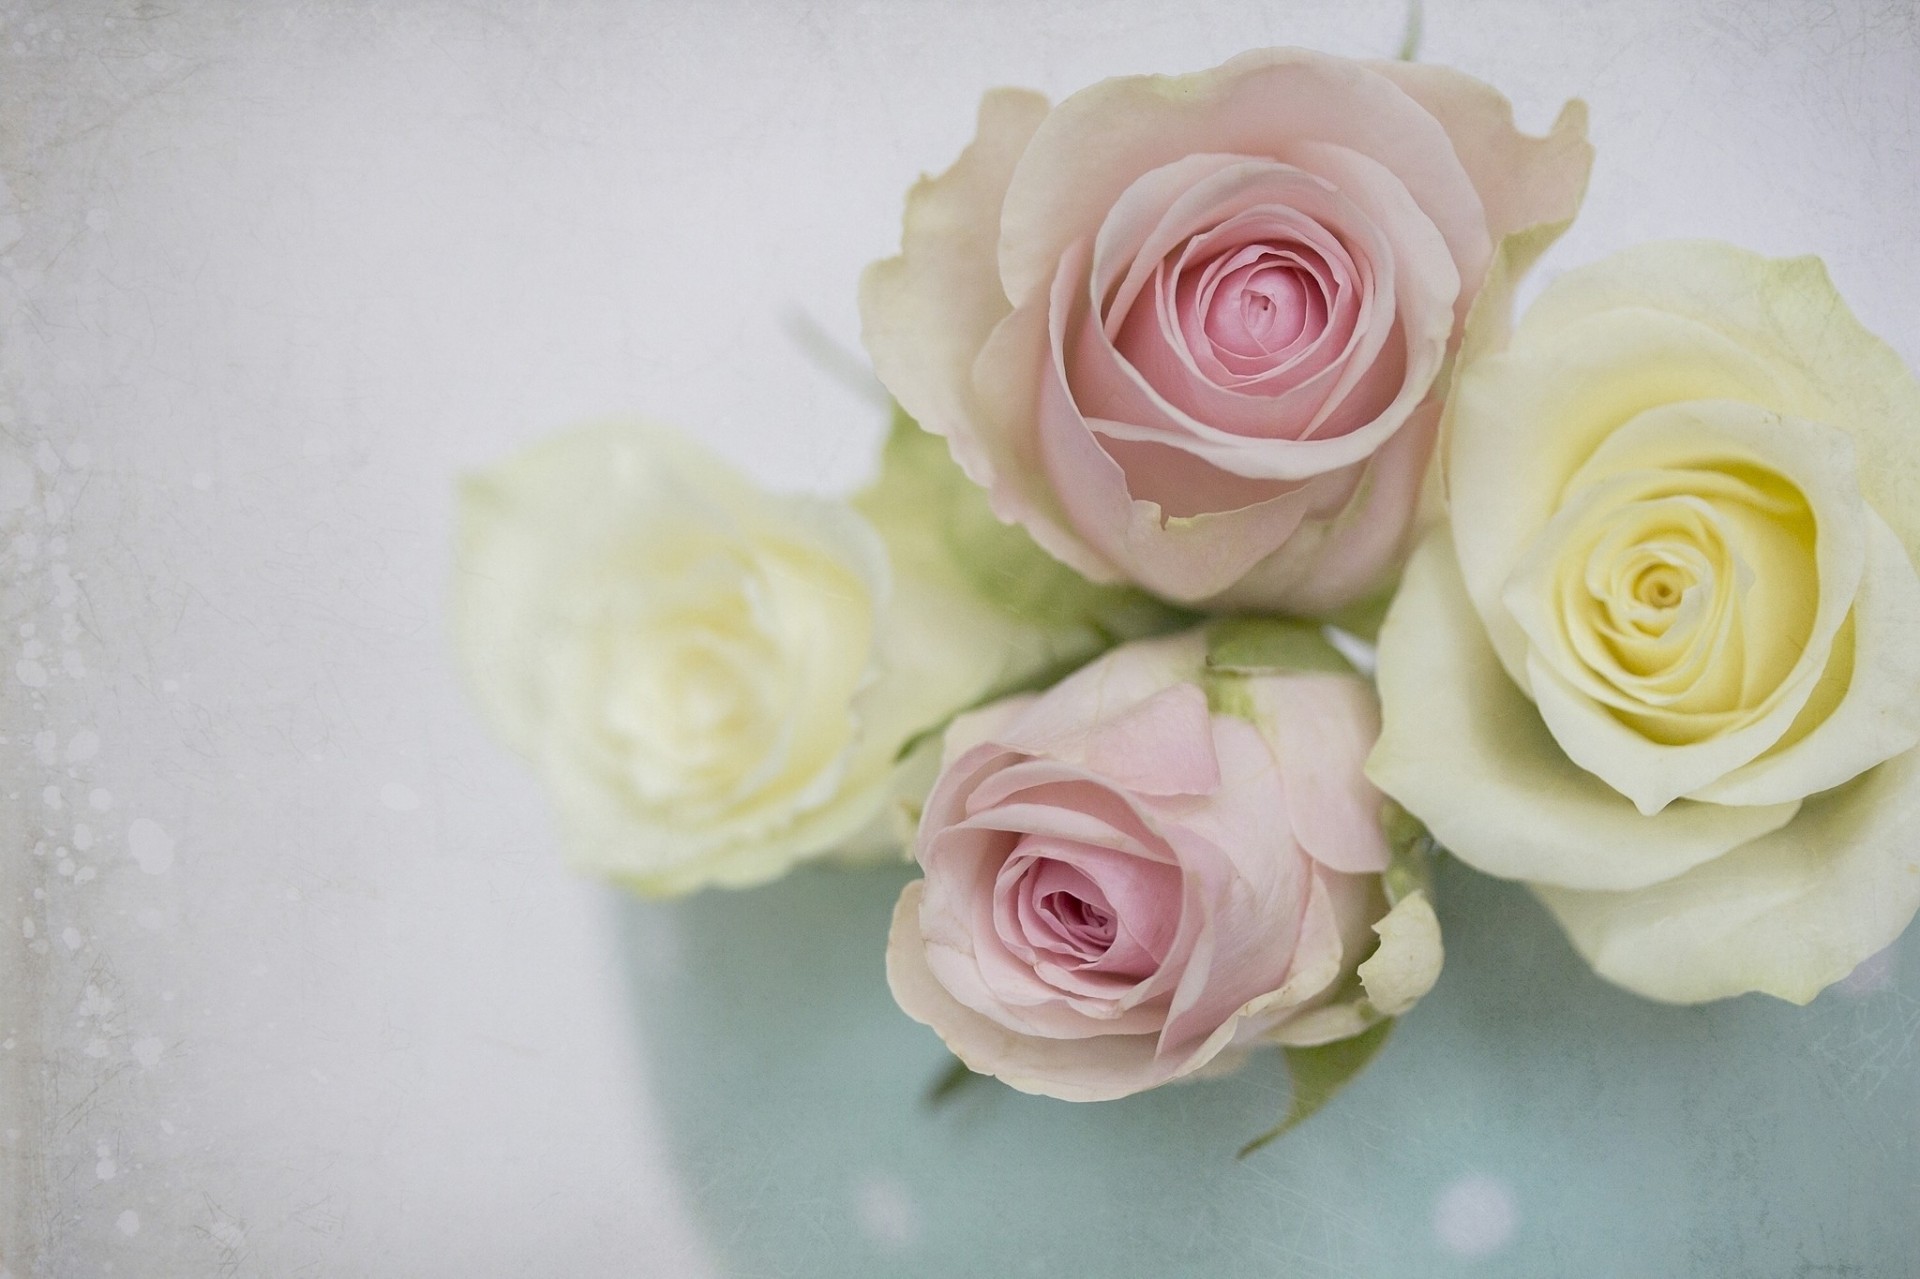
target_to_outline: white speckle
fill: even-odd
[[[143,1067],[150,1069],[158,1065],[163,1053],[163,1046],[159,1038],[150,1036],[141,1039],[134,1044],[132,1051],[135,1058]]]
[[[99,1157],[95,1170],[98,1179],[104,1181],[113,1180],[116,1176],[118,1171],[116,1162],[112,1157],[105,1144],[101,1143],[98,1149]]]
[[[57,810],[63,808],[63,797],[60,790],[57,786],[49,785],[43,789],[42,796],[43,803],[48,807]]]
[[[74,881],[76,885],[86,883],[95,878],[97,873],[95,867],[85,866],[78,869],[74,875]]]
[[[77,679],[84,678],[87,671],[83,655],[76,649],[68,649],[63,652],[61,664],[64,671],[71,677]]]
[[[24,685],[31,688],[44,687],[48,682],[48,676],[45,666],[36,660],[30,659],[23,659],[16,663],[15,672],[17,679]]]
[[[920,1225],[917,1211],[905,1188],[896,1180],[886,1177],[870,1177],[861,1183],[856,1190],[856,1216],[860,1229],[872,1241],[892,1249],[903,1248],[913,1243],[918,1236]]]
[[[382,804],[389,809],[398,812],[412,811],[420,807],[420,800],[417,794],[407,786],[397,782],[390,782],[382,787],[380,794]]]
[[[129,1209],[119,1214],[116,1223],[117,1228],[123,1235],[130,1236],[136,1235],[139,1231],[141,1226],[141,1219],[136,1211]]]
[[[83,1050],[87,1057],[97,1059],[104,1058],[108,1055],[109,1047],[107,1041],[103,1038],[96,1037],[87,1043]]]
[[[84,762],[94,757],[100,747],[100,739],[98,733],[90,728],[77,731],[69,742],[65,754],[66,761],[70,763]]]
[[[111,809],[115,802],[111,792],[103,788],[95,788],[90,793],[88,799],[89,807],[95,811],[103,812]]]
[[[24,939],[31,940],[36,936],[37,930],[34,920],[30,917],[23,917],[22,922],[22,931]]]
[[[195,489],[203,492],[211,489],[213,482],[211,475],[204,472],[198,472],[192,478],[191,483]]]
[[[56,870],[59,875],[66,877],[74,875],[76,867],[70,857],[61,856],[56,865]],[[58,851],[63,854],[67,851],[63,848]]]
[[[1860,963],[1851,973],[1836,984],[1836,988],[1844,995],[1857,999],[1889,989],[1894,983],[1898,945],[1897,940]]]
[[[70,951],[77,951],[83,943],[83,938],[76,928],[69,926],[62,931],[61,939]]]
[[[127,836],[129,851],[142,871],[152,876],[166,873],[173,864],[175,843],[172,837],[152,819],[138,818],[130,824]]]
[[[1458,1256],[1473,1258],[1489,1256],[1507,1245],[1517,1225],[1517,1212],[1512,1194],[1503,1183],[1483,1175],[1471,1174],[1453,1182],[1436,1199],[1432,1215],[1432,1225],[1436,1238],[1445,1250]]]

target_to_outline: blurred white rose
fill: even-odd
[[[574,863],[654,895],[770,881],[801,860],[826,854],[875,855],[897,847],[931,775],[933,743],[911,750],[961,708],[1094,655],[1112,641],[1104,626],[1074,617],[1032,618],[976,590],[935,524],[944,477],[900,465],[855,503],[765,492],[683,437],[660,428],[626,424],[592,427],[548,441],[464,483],[454,621],[466,669],[496,732],[532,763],[560,813]],[[892,461],[930,457],[906,436],[888,451]],[[1108,591],[1092,602],[1131,605],[1131,596]]]

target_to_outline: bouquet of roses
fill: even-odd
[[[1527,882],[1596,972],[1651,999],[1692,1003],[1756,990],[1803,1003],[1890,942],[1920,907],[1920,409],[1917,381],[1847,310],[1815,258],[1773,261],[1715,242],[1651,244],[1563,275],[1515,322],[1515,283],[1577,213],[1592,158],[1578,101],[1540,138],[1521,133],[1496,90],[1446,68],[1271,49],[1196,75],[1110,79],[1054,104],[1023,90],[988,93],[971,146],[909,192],[901,254],[870,267],[859,287],[865,345],[898,410],[873,483],[847,501],[764,492],[682,437],[650,426],[604,425],[546,443],[465,485],[456,612],[465,661],[490,718],[551,791],[575,864],[652,895],[763,883],[808,860],[916,859],[924,874],[899,896],[885,962],[894,996],[971,1070],[1065,1100],[1104,1100],[1231,1067],[1265,1045],[1285,1050],[1298,1122],[1362,1065],[1439,975],[1443,950],[1427,872],[1434,846],[1485,872]]]

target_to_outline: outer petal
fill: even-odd
[[[1492,875],[1582,888],[1635,889],[1672,877],[1785,825],[1799,808],[1795,803],[1735,808],[1679,800],[1653,817],[1642,817],[1628,800],[1567,759],[1546,730],[1534,706],[1504,674],[1471,608],[1445,530],[1435,530],[1414,553],[1379,638],[1377,671],[1384,730],[1367,766],[1368,777],[1425,823],[1438,840],[1462,860]]]
[[[1281,772],[1290,823],[1302,847],[1319,865],[1349,874],[1384,873],[1390,854],[1380,822],[1382,797],[1361,771],[1379,731],[1379,705],[1366,683],[1357,677],[1330,674],[1302,674],[1258,679],[1250,682],[1259,724],[1269,740]]]
[[[1920,450],[1915,444],[1914,423],[1920,420],[1920,384],[1889,345],[1862,326],[1837,292],[1818,258],[1771,259],[1734,246],[1713,241],[1674,241],[1640,245],[1558,278],[1529,309],[1515,340],[1529,344],[1535,334],[1552,335],[1595,313],[1635,307],[1651,307],[1693,320],[1749,352],[1778,377],[1772,397],[1761,401],[1769,408],[1829,424],[1853,434],[1860,453],[1863,486],[1869,502],[1887,520],[1912,555],[1920,559]]]
[[[1584,101],[1568,101],[1545,136],[1524,135],[1515,126],[1511,102],[1491,86],[1451,68],[1429,63],[1396,60],[1368,62],[1372,69],[1391,80],[1437,119],[1452,141],[1455,153],[1479,192],[1490,232],[1495,240],[1535,226],[1570,221],[1581,204],[1593,158],[1593,148],[1586,136],[1587,112]]]
[[[1441,932],[1436,915],[1424,892],[1416,891],[1398,901],[1387,916],[1372,925],[1381,942],[1372,956],[1359,965],[1358,974],[1373,1010],[1385,1016],[1400,1016],[1430,991],[1440,975],[1444,960]]]
[[[870,265],[859,284],[862,337],[879,377],[904,408],[927,429],[948,438],[956,459],[975,481],[990,488],[998,460],[982,436],[972,386],[972,366],[992,330],[1011,310],[995,271],[1001,207],[1015,163],[1049,109],[1044,96],[1026,90],[998,89],[982,98],[976,138],[951,168],[936,178],[924,178],[909,192],[901,255]]]
[[[950,1050],[974,1072],[993,1075],[1018,1090],[1073,1101],[1109,1100],[1151,1088],[1170,1079],[1184,1063],[1158,1059],[1154,1034],[1099,1035],[1072,1039],[1053,1039],[1019,1034],[963,1006],[951,997],[927,966],[925,944],[918,925],[923,880],[907,884],[896,906],[887,949],[887,977],[896,1001],[909,1016],[933,1028]]]
[[[1920,820],[1920,752],[1908,752],[1841,788],[1809,799],[1791,824],[1669,882],[1626,894],[1535,889],[1568,933],[1576,949],[1605,978],[1650,998],[1689,1004],[1758,990],[1802,1005],[1901,934],[1920,906],[1920,846],[1913,837]]]

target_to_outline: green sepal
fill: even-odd
[[[1290,1106],[1280,1124],[1244,1145],[1237,1155],[1242,1160],[1299,1125],[1324,1106],[1371,1061],[1385,1043],[1395,1023],[1393,1019],[1386,1019],[1355,1036],[1319,1046],[1282,1049],[1292,1084]]]
[[[1208,669],[1244,675],[1274,673],[1317,672],[1353,674],[1355,669],[1324,636],[1320,624],[1277,617],[1227,617],[1209,627],[1207,661]]]
[[[1432,862],[1439,848],[1424,825],[1408,811],[1391,799],[1385,799],[1382,807],[1381,824],[1390,852],[1389,865],[1383,876],[1383,886],[1390,907],[1415,891],[1425,891],[1431,901],[1433,894]]]
[[[1258,713],[1246,681],[1253,677],[1287,673],[1318,672],[1351,675],[1355,669],[1325,637],[1319,624],[1283,618],[1242,616],[1219,619],[1207,629],[1208,649],[1202,682],[1211,712],[1254,722]]]

